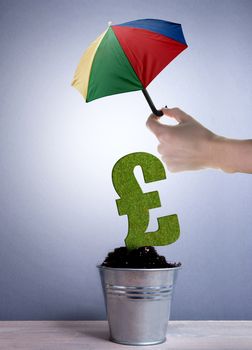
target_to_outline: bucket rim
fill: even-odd
[[[110,267],[104,266],[101,264],[97,264],[96,267],[101,270],[106,270],[123,271],[142,271],[147,272],[164,271],[171,271],[178,270],[182,269],[182,263],[180,266],[168,268],[122,268]]]

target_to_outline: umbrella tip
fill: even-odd
[[[110,27],[112,25],[112,21],[108,21],[108,26]]]

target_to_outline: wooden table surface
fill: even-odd
[[[192,350],[252,350],[252,321],[170,321],[168,326],[167,339],[165,343],[153,346],[129,346],[113,343],[108,340],[108,326],[107,321],[0,321],[0,350],[15,350],[19,349],[26,350],[102,350],[118,349],[125,350],[136,348],[138,350],[143,349]]]

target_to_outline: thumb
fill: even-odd
[[[180,123],[184,123],[192,119],[191,118],[188,114],[187,114],[178,108],[162,108],[163,113],[167,116],[173,118],[178,122]]]

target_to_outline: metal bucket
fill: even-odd
[[[166,340],[166,334],[170,312],[171,302],[173,290],[176,280],[178,271],[181,267],[172,268],[144,269],[110,268],[98,265],[104,294],[110,333],[110,340],[118,343],[130,345],[152,345],[161,343]]]

